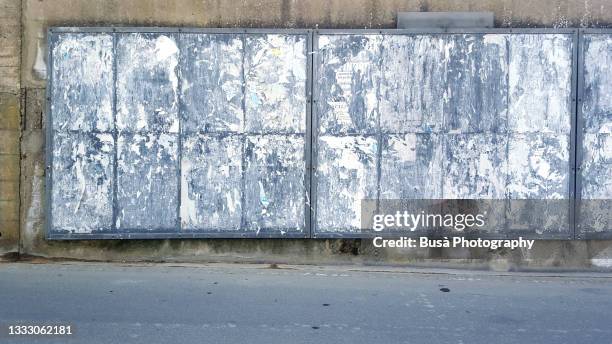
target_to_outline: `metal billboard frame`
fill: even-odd
[[[311,238],[311,182],[310,178],[311,160],[311,129],[312,105],[311,101],[312,79],[312,47],[313,29],[267,29],[213,28],[151,27],[119,27],[101,26],[99,27],[49,27],[47,31],[48,46],[46,67],[49,72],[47,80],[45,131],[46,144],[45,149],[45,227],[46,239],[51,240],[137,239],[171,239],[226,238]],[[55,43],[55,34],[76,34],[95,33],[104,33],[113,35],[113,82],[115,83],[117,74],[116,69],[116,51],[117,34],[126,33],[175,34],[177,40],[177,44],[181,45],[180,34],[232,34],[245,36],[251,34],[278,34],[304,36],[306,40],[306,72],[305,99],[306,97],[304,144],[304,224],[303,231],[296,231],[292,229],[263,229],[255,231],[181,230],[180,207],[181,201],[179,196],[177,204],[177,223],[175,227],[148,231],[137,229],[122,229],[118,231],[116,227],[117,199],[116,200],[117,130],[115,126],[112,133],[115,140],[113,175],[114,184],[113,189],[113,220],[112,227],[107,231],[84,233],[54,232],[52,226],[52,202],[53,178],[52,174],[53,158],[53,135],[51,102],[53,86],[53,47]],[[180,164],[182,140],[180,128],[181,123],[179,114],[178,152],[177,160],[178,168],[177,173],[179,180],[178,188],[180,196],[180,184],[181,168]],[[114,120],[116,115],[116,89],[114,89],[112,109]],[[178,101],[179,107],[183,99],[179,92]],[[178,73],[178,83],[182,83],[181,73]],[[179,46],[179,62],[182,59]]]
[[[576,99],[578,56],[578,29],[572,28],[506,28],[464,29],[442,29],[429,28],[425,29],[323,29],[314,31],[313,44],[313,51],[318,52],[319,48],[318,42],[320,35],[402,35],[406,36],[415,35],[474,34],[562,34],[571,35],[572,41],[572,59],[570,119],[571,126],[570,131],[570,158],[568,164],[569,181],[568,186],[569,207],[568,212],[568,233],[548,233],[544,236],[528,234],[513,231],[501,233],[465,234],[467,238],[473,237],[497,239],[513,238],[520,235],[526,238],[570,240],[575,238],[576,233],[574,216],[575,206],[574,202],[576,191],[575,179],[576,157],[575,132],[576,134],[577,103]],[[313,207],[311,214],[312,238],[329,239],[350,238],[361,239],[374,237],[370,234],[358,231],[350,232],[318,232],[316,220],[317,205],[316,190],[317,186],[316,173],[318,150],[317,142],[319,127],[317,108],[313,105],[312,116],[312,157],[313,171],[311,179],[311,188]],[[317,70],[319,55],[315,54],[312,71],[313,87],[313,104],[317,104],[318,100],[314,98],[317,93]],[[417,237],[422,236],[423,232],[382,233],[382,237],[390,237],[400,235],[407,237]],[[374,136],[380,136],[380,132]]]
[[[47,69],[49,73],[47,84],[45,130],[46,143],[45,152],[45,174],[46,186],[45,190],[46,238],[53,240],[124,239],[154,239],[241,238],[366,238],[371,237],[360,232],[317,232],[316,225],[316,177],[318,125],[318,117],[315,106],[319,100],[315,98],[318,58],[318,39],[320,35],[424,35],[447,34],[566,34],[572,36],[572,45],[571,110],[572,114],[570,140],[569,183],[568,187],[570,204],[569,215],[570,235],[560,234],[549,234],[533,237],[539,239],[597,239],[612,238],[612,232],[603,236],[595,235],[582,237],[576,228],[577,211],[575,201],[580,198],[581,182],[579,174],[581,157],[581,109],[583,89],[582,34],[591,33],[612,33],[611,29],[560,29],[538,28],[492,29],[330,29],[323,30],[309,29],[268,29],[149,27],[52,27],[48,29]],[[306,74],[306,129],[304,135],[305,172],[304,177],[305,193],[304,228],[302,232],[288,231],[283,235],[280,230],[242,231],[181,231],[179,211],[177,228],[150,232],[123,230],[119,232],[98,232],[90,234],[60,233],[51,231],[52,165],[53,131],[51,125],[53,116],[50,105],[53,82],[52,53],[53,35],[63,33],[107,33],[113,35],[113,50],[116,44],[116,33],[165,33],[178,35],[191,33],[212,34],[284,34],[305,35],[307,49]],[[522,233],[510,232],[475,235],[484,238],[512,238]],[[113,115],[115,115],[116,92],[113,90]],[[424,234],[419,232],[401,234],[410,237]],[[116,60],[113,61],[114,78],[116,78]],[[179,72],[179,84],[182,78]],[[113,134],[116,140],[116,128]],[[179,95],[178,102],[183,100]]]

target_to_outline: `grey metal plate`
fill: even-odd
[[[397,15],[397,29],[418,28],[422,29],[431,28],[490,28],[494,27],[494,12],[454,12],[399,12]]]

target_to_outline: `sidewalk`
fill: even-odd
[[[612,273],[504,273],[473,271],[344,266],[327,267],[212,264],[124,264],[67,262],[42,264],[20,263],[0,263],[0,343],[353,343],[611,343]],[[60,324],[72,326],[74,334],[68,337],[8,337],[8,325],[39,325]]]

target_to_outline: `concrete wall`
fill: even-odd
[[[19,0],[0,0],[0,254],[17,251],[19,239],[19,210],[20,204],[19,189],[20,167],[19,169],[20,138],[21,86],[20,82],[21,38],[21,4]]]
[[[612,241],[541,241],[531,251],[443,250],[382,250],[373,248],[368,240],[196,240],[94,241],[51,242],[44,240],[44,132],[46,28],[53,25],[75,26],[82,25],[144,25],[221,27],[394,28],[397,11],[494,11],[497,27],[604,27],[612,25],[612,3],[606,0],[383,0],[179,0],[173,1],[123,0],[0,0],[0,133],[0,254],[16,252],[19,241],[21,254],[94,260],[157,261],[257,261],[299,263],[368,263],[453,265],[507,269],[512,267],[531,268],[545,267],[578,268],[612,265]],[[21,122],[21,145],[19,127]]]

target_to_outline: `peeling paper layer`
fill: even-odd
[[[582,167],[582,199],[612,199],[612,134],[596,134],[586,133],[583,136],[582,148],[583,146]]]
[[[97,231],[107,231],[112,228],[113,208],[113,186],[114,141],[111,134],[97,133],[66,133],[56,132],[54,136],[52,174],[54,183],[51,196],[52,228],[57,231],[68,231],[72,233],[89,233]]]
[[[246,230],[283,230],[304,231],[305,222],[304,218],[306,187],[305,189],[304,138],[300,135],[289,136],[279,135],[247,136],[245,144],[245,169],[244,173]]]
[[[357,232],[361,226],[361,199],[375,199],[377,195],[377,152],[378,141],[372,137],[355,136],[343,137],[324,136],[319,138],[318,147],[318,167],[316,172],[317,188],[317,214],[316,219],[318,232],[339,231]]]
[[[118,151],[117,172],[117,221],[116,225],[119,230],[166,230],[177,227],[178,189],[178,174],[177,135],[164,133],[157,134],[151,133],[142,134],[134,133],[121,133],[118,139],[117,147]]]
[[[570,151],[570,136],[566,134],[555,134],[529,133],[527,134],[516,134],[509,137],[508,144],[508,197],[512,199],[569,199],[569,182],[570,172],[568,167]]]
[[[443,118],[445,105],[448,99],[447,88],[447,76],[450,60],[448,45],[448,36],[398,36],[384,36],[382,59],[382,80],[380,86],[380,124],[382,132],[397,133],[417,133],[442,132],[444,123]]]
[[[282,234],[305,231],[305,203],[307,199],[305,172],[305,146],[307,95],[307,35],[279,34],[120,33],[108,34],[60,34],[54,47],[53,127],[57,141],[54,158],[54,198],[58,203],[52,210],[52,218],[58,221],[53,230],[91,233],[95,231],[144,232],[256,232],[265,231]],[[83,185],[80,193],[61,193],[73,181]],[[88,219],[88,224],[77,227],[81,219]],[[96,141],[111,139],[102,146]],[[114,172],[115,153],[117,157],[115,177]]]
[[[156,131],[178,133],[179,128],[178,111],[178,73],[177,69],[179,53],[178,45],[175,36],[166,34],[147,34],[132,33],[128,34],[119,34],[117,38],[117,129],[137,132]]]
[[[378,112],[378,91],[381,75],[380,67],[381,61],[381,47],[382,37],[377,35],[331,35],[329,36],[320,36],[319,41],[318,61],[319,61],[316,84],[318,84],[317,107],[320,134],[337,134],[356,133],[365,134],[377,132]]]
[[[571,107],[572,41],[570,35],[534,35],[509,35],[509,95],[508,126],[510,131],[522,133],[535,132],[569,133],[571,126]]]
[[[243,39],[238,35],[221,34],[215,35],[185,34],[181,36],[183,58],[181,64],[182,86],[182,132],[243,132],[244,126],[244,114],[242,104],[244,99],[243,90]]]
[[[442,199],[442,161],[444,157],[443,152],[443,136],[436,134],[427,134],[420,133],[412,134],[383,136],[380,185],[380,199]]]
[[[444,165],[443,198],[448,199],[506,199],[507,150],[506,152],[507,140],[505,136],[494,134],[450,134],[445,136],[445,154]]]
[[[446,41],[450,61],[447,67],[447,86],[446,93],[441,97],[445,100],[444,113],[444,124],[447,132],[460,133],[506,132],[508,98],[507,57],[507,50],[505,42],[506,35],[454,35]]]
[[[580,192],[581,202],[577,213],[578,229],[579,233],[600,233],[612,231],[612,222],[610,215],[610,209],[612,205],[612,94],[611,90],[612,84],[612,36],[608,34],[584,34],[583,38],[584,72],[584,93],[582,107],[582,120],[584,132],[582,138],[579,155],[581,159],[580,182],[581,188]]]
[[[451,34],[371,35],[323,35],[319,37],[319,55],[315,60],[317,93],[318,151],[317,206],[317,231],[352,232],[359,226],[356,199],[370,198],[389,199],[504,199],[509,197],[543,199],[560,199],[569,197],[569,141],[572,113],[571,103],[572,35],[562,34],[530,35],[500,34]],[[334,166],[334,157],[361,156],[355,146],[344,142],[355,139],[362,135],[381,141],[380,150],[354,168],[352,184],[346,183],[341,176],[345,166],[352,166],[349,158]],[[497,223],[484,228],[482,232],[501,233],[507,224]],[[568,227],[555,224],[542,229],[548,232],[566,232]],[[345,188],[357,196],[343,198]],[[325,146],[331,142],[341,142],[332,150]],[[320,190],[334,194],[333,203]],[[569,206],[561,209],[562,217],[568,215]],[[505,209],[490,209],[502,215]],[[369,181],[363,181],[361,175],[369,175]],[[338,224],[337,219],[349,219]]]
[[[612,134],[593,134],[587,133],[583,135],[583,151],[581,191],[581,196],[584,201],[580,203],[579,216],[579,228],[581,232],[600,232],[609,231],[612,225],[610,221],[610,207],[612,203]]]
[[[237,231],[241,228],[242,204],[242,165],[243,139],[239,136],[209,136],[193,134],[183,136],[181,183],[181,214],[182,228],[186,230],[230,230]]]
[[[112,109],[113,93],[113,57],[112,53],[113,39],[111,35],[101,34],[92,35],[84,34],[64,34],[59,36],[53,47],[53,69],[54,73],[51,94],[51,110],[53,114],[52,130],[71,130],[87,132],[106,132],[114,129]]]
[[[612,133],[612,88],[612,36],[603,34],[586,34],[584,38],[584,94],[582,106],[582,110],[584,121],[584,128],[589,133]]]
[[[305,132],[306,90],[306,40],[305,36],[289,35],[248,35],[246,39],[245,66],[245,109],[246,131],[252,133],[291,133],[296,134]]]

